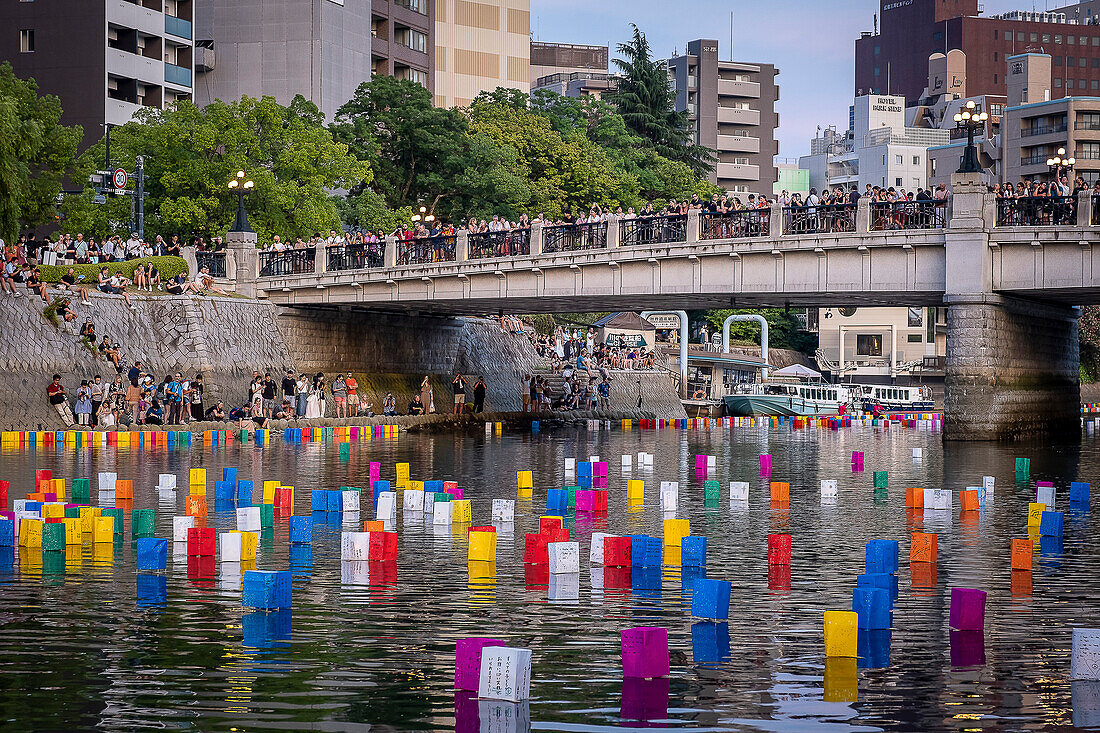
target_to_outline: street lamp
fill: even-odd
[[[427,213],[426,207],[422,206],[419,209],[419,213],[413,215],[411,218],[413,222],[418,222],[423,221],[429,223],[435,221],[434,215]]]
[[[1067,177],[1075,165],[1075,158],[1071,157],[1066,158],[1066,149],[1061,147],[1057,151],[1056,156],[1048,159],[1046,163],[1050,171],[1054,181],[1059,181],[1062,177],[1062,171],[1065,171]]]
[[[255,183],[251,180],[246,180],[245,171],[239,170],[235,179],[231,180],[228,184],[228,188],[238,196],[238,208],[235,222],[231,230],[237,232],[252,232],[247,219],[246,211],[244,205],[244,195],[252,190]]]
[[[962,111],[954,115],[957,129],[966,130],[968,140],[958,173],[978,173],[982,172],[974,142],[974,134],[976,130],[984,130],[985,124],[988,119],[988,113],[977,111],[974,100],[969,100]]]

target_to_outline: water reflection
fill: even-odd
[[[1069,501],[1071,481],[1100,484],[1097,438],[1056,446],[942,445],[934,432],[896,429],[806,430],[740,428],[708,431],[592,431],[568,428],[528,435],[416,436],[353,443],[342,451],[335,442],[251,443],[3,452],[0,461],[14,500],[25,496],[37,469],[52,469],[57,477],[91,476],[93,504],[121,508],[115,541],[94,542],[94,526],[62,552],[0,548],[0,636],[5,662],[0,707],[15,711],[23,729],[182,727],[348,728],[381,723],[396,729],[514,730],[685,727],[799,731],[807,728],[933,730],[999,719],[1021,728],[1100,725],[1100,683],[1068,682],[1069,629],[1100,619],[1100,542],[1087,500]],[[286,506],[260,534],[257,560],[225,564],[212,555],[188,555],[187,542],[173,542],[167,572],[134,571],[133,510],[154,509],[156,537],[173,537],[173,517],[187,513],[189,469],[206,468],[210,487],[208,513],[196,526],[236,529],[234,494],[214,483],[231,466],[256,501],[266,481],[295,486],[292,512],[312,522],[312,544],[290,544]],[[409,463],[409,481],[453,481],[472,503],[473,525],[490,523],[492,498],[516,499],[514,521],[496,523],[496,561],[469,560],[468,524],[435,524],[434,512],[396,505],[383,527],[399,534],[395,560],[342,562],[339,535],[377,517],[371,475],[397,488],[396,463]],[[823,659],[821,611],[847,610],[871,539],[899,539],[902,559],[891,628],[859,632],[856,659]],[[532,702],[499,703],[452,690],[455,641],[468,636],[492,636],[534,651]],[[581,549],[580,573],[550,574],[547,562],[524,562],[527,535],[538,532],[549,489],[585,485],[609,492],[608,509],[566,508],[565,525]],[[618,633],[635,624],[668,627],[673,662],[670,680],[622,680]],[[1010,570],[1011,540],[1025,537],[1037,481],[1053,481],[1065,521],[1062,537],[1033,534],[1034,570]],[[241,610],[242,574],[252,568],[291,570],[295,605],[284,611]],[[588,565],[589,540],[594,532],[657,537],[655,562],[622,567]],[[982,486],[985,475],[997,481],[975,511],[906,507],[906,487],[958,490]],[[952,587],[988,591],[985,634],[948,631],[948,595]],[[693,585],[700,578],[730,580],[734,591],[728,623],[690,618]],[[692,536],[707,536],[706,566],[681,567],[687,554],[663,545],[664,519],[688,519]],[[345,486],[363,492],[358,508],[312,512],[311,489],[339,491]],[[609,463],[608,477],[566,474],[566,459],[595,455]],[[935,562],[908,562],[912,532],[937,534]],[[133,481],[133,500],[98,493],[100,471]],[[791,535],[790,565],[767,562],[770,534]],[[661,512],[660,482],[679,482],[676,512]],[[730,482],[747,482],[746,500],[730,502]],[[789,484],[787,501],[772,502],[772,482]],[[626,480],[644,480],[644,491],[628,503]],[[533,489],[517,491],[517,471],[531,470]],[[696,472],[695,455],[716,456],[714,467]],[[875,490],[874,472],[887,471],[888,487]],[[177,489],[160,488],[162,473],[177,477]],[[1017,457],[1031,458],[1024,475],[1015,474]],[[863,470],[851,470],[854,452],[863,453]],[[836,493],[821,491],[821,480],[836,481]],[[652,466],[636,460],[639,453],[653,453]],[[771,456],[771,467],[761,472],[760,454]]]

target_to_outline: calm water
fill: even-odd
[[[139,593],[131,543],[83,547],[63,559],[24,557],[0,565],[0,728],[14,730],[142,729],[239,730],[412,730],[419,729],[588,731],[656,727],[714,730],[1050,730],[1100,722],[1100,686],[1067,681],[1072,626],[1100,626],[1100,510],[1067,514],[1063,545],[1037,547],[1033,574],[1009,572],[1009,539],[1026,536],[1027,505],[1037,480],[1054,480],[1064,510],[1071,479],[1100,484],[1100,444],[1089,435],[1078,445],[1026,448],[991,445],[942,445],[935,432],[855,428],[845,432],[769,430],[589,432],[570,428],[529,436],[402,436],[400,440],[353,445],[350,460],[341,461],[336,444],[240,445],[178,451],[40,451],[0,454],[0,477],[11,480],[13,500],[24,496],[38,467],[64,477],[93,477],[103,469],[134,480],[136,508],[156,508],[157,536],[171,538],[171,516],[183,513],[184,490],[164,504],[153,489],[159,473],[207,467],[211,484],[223,466],[237,466],[239,479],[276,479],[296,487],[296,512],[309,512],[309,489],[366,485],[369,460],[382,461],[384,478],[393,478],[395,462],[409,461],[413,479],[456,479],[473,501],[475,523],[488,523],[492,497],[515,498],[515,470],[535,471],[534,501],[517,502],[515,527],[501,527],[495,576],[467,570],[465,536],[398,509],[399,555],[396,565],[355,574],[340,566],[339,523],[316,525],[313,549],[289,551],[285,519],[262,541],[258,567],[294,570],[294,608],[289,615],[246,613],[241,609],[240,566],[190,564],[177,549],[168,562],[166,602]],[[661,534],[658,482],[680,481],[680,516],[708,538],[708,577],[732,580],[734,595],[729,624],[692,624],[690,580],[672,566],[652,575],[588,568],[588,533]],[[536,530],[548,488],[564,485],[563,457],[596,454],[611,462],[611,509],[607,518],[569,518],[582,547],[582,573],[552,585],[522,565],[524,534]],[[856,667],[824,662],[821,626],[824,609],[849,610],[856,575],[863,572],[864,543],[875,538],[901,539],[902,555],[893,630],[868,640],[869,652]],[[534,650],[531,702],[519,707],[457,697],[452,689],[455,640],[467,636],[492,636]],[[636,624],[668,627],[673,659],[670,680],[623,685],[618,632]],[[986,473],[997,478],[996,500],[971,521],[954,512],[906,512],[905,486],[958,489],[979,484]],[[947,595],[953,585],[989,591],[984,647],[949,635]],[[939,534],[939,559],[934,576],[909,568],[908,534],[921,529]],[[695,453],[718,455],[719,507],[705,508],[692,460]],[[774,479],[791,483],[790,511],[771,510],[757,455],[774,454]],[[790,532],[794,555],[789,580],[767,567],[767,534]],[[617,456],[642,450],[656,454],[654,469],[622,475]],[[636,514],[624,510],[627,477],[646,480],[646,507]],[[751,502],[746,510],[730,510],[727,483],[750,480]],[[841,492],[835,505],[822,506],[817,483],[838,478]],[[1015,483],[1013,458],[1031,456],[1031,481]],[[866,451],[866,473],[850,473],[850,451]],[[873,470],[889,470],[889,491],[872,491]],[[233,529],[233,513],[210,513],[209,525]]]

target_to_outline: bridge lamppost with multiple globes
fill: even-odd
[[[252,232],[247,219],[246,211],[244,205],[244,196],[252,190],[255,183],[251,180],[246,180],[246,176],[244,170],[239,170],[235,179],[228,182],[228,188],[238,196],[238,208],[235,221],[231,231],[244,232]]]
[[[430,225],[431,222],[435,221],[434,215],[427,213],[426,207],[422,206],[419,209],[419,213],[413,215],[411,218],[414,223],[418,223],[423,221]]]
[[[1054,181],[1059,181],[1063,176],[1064,171],[1067,178],[1075,165],[1075,158],[1071,157],[1066,157],[1066,148],[1058,148],[1056,156],[1048,159],[1046,163],[1049,168]]]
[[[976,108],[975,102],[971,100],[967,102],[962,111],[954,115],[957,129],[966,131],[968,140],[958,173],[981,173],[982,169],[978,159],[977,149],[974,145],[974,135],[977,130],[984,130],[989,114],[983,111],[979,112]]]

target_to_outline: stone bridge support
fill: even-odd
[[[1009,440],[1077,431],[1080,399],[1077,309],[1057,303],[1000,295],[993,292],[993,257],[989,242],[995,219],[995,201],[978,179],[956,173],[952,181],[951,222],[945,236],[946,266],[947,344],[945,414],[945,440]]]
[[[951,440],[1013,440],[1040,435],[1055,435],[1078,431],[1080,405],[1077,309],[1057,304],[1046,304],[993,295],[948,297],[945,420],[945,438]]]

